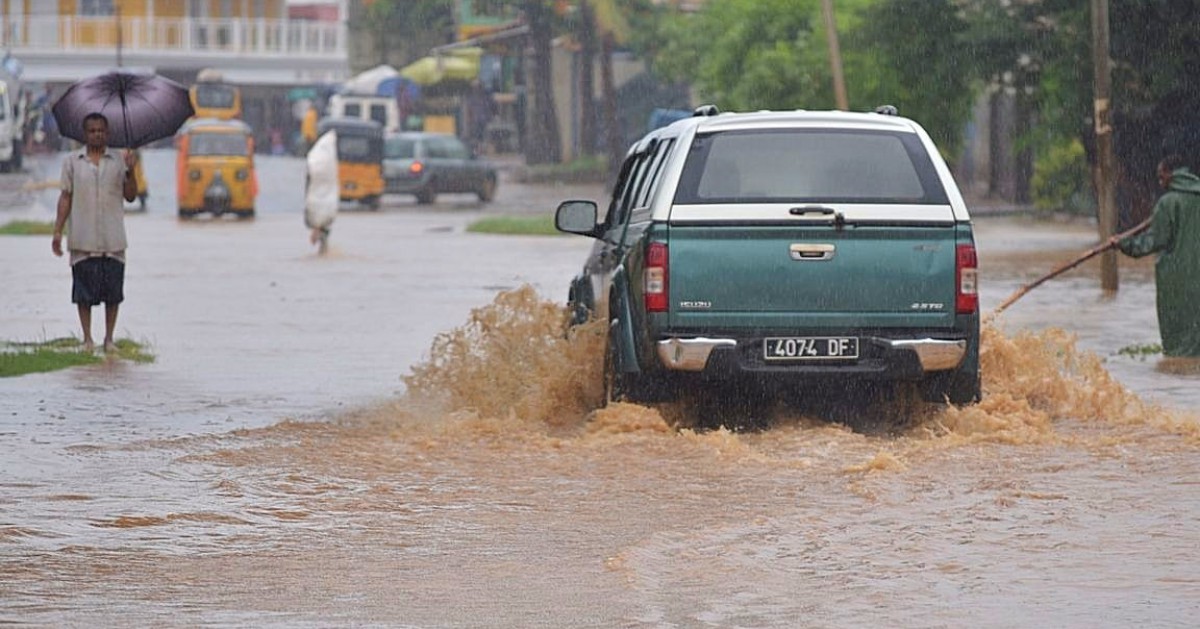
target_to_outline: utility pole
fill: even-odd
[[[1108,0],[1091,0],[1094,78],[1094,116],[1098,169],[1096,181],[1099,218],[1099,235],[1102,243],[1116,234],[1117,212],[1114,177],[1115,173],[1115,159],[1113,144],[1110,62],[1109,53],[1109,23]],[[1110,249],[1101,255],[1101,288],[1106,291],[1117,291],[1119,286],[1117,251]]]
[[[120,7],[118,4],[115,8],[116,44],[116,63],[118,68],[123,67],[122,50],[123,45],[122,20]]]
[[[844,78],[836,25],[833,8],[832,0],[822,0],[822,9],[826,30],[836,103],[839,110],[845,111],[849,109],[848,100]]]

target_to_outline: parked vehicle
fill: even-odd
[[[403,132],[386,135],[384,150],[384,172],[387,193],[414,194],[419,204],[433,203],[439,193],[474,193],[483,203],[494,199],[498,180],[496,166],[476,156],[462,140],[452,134],[417,132]]]
[[[963,198],[931,139],[916,122],[894,115],[893,107],[870,113],[792,111],[720,114],[711,106],[698,109],[695,115],[650,132],[632,147],[623,164],[606,215],[597,221],[597,203],[577,200],[561,203],[554,219],[560,230],[597,239],[581,273],[570,283],[569,300],[576,323],[598,316],[609,323],[605,373],[609,399],[670,400],[684,387],[720,383],[769,383],[791,388],[831,382],[874,382],[891,391],[898,382],[914,382],[927,400],[972,403],[980,399],[977,271],[972,226]]]
[[[374,121],[345,118],[324,118],[318,125],[318,137],[329,130],[337,130],[338,174],[341,200],[358,202],[372,209],[378,208],[384,185],[382,160],[383,154],[383,128]]]
[[[211,69],[205,69],[198,73],[196,81],[189,88],[189,97],[197,118],[240,119],[242,115],[242,101],[240,88],[235,85],[226,82],[220,73]]]
[[[24,131],[27,113],[26,108],[26,97],[24,85],[20,78],[20,69],[11,69],[5,64],[0,66],[0,172],[12,172],[19,171],[23,165]]]
[[[332,95],[329,100],[328,115],[333,118],[346,118],[378,122],[387,132],[398,131],[401,127],[400,112],[396,97],[372,94],[358,94],[348,93]]]
[[[137,183],[136,197],[139,204],[139,210],[145,211],[148,197],[148,182],[144,172],[143,161],[143,157],[140,153],[134,167],[135,176]]]
[[[210,213],[216,216],[229,213],[245,218],[254,217],[257,183],[254,161],[254,141],[251,128],[241,121],[206,118],[189,121],[177,133],[177,180],[178,214],[180,218],[187,218],[202,213]]]

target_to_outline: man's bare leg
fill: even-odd
[[[105,329],[104,348],[106,352],[115,352],[116,350],[114,335],[119,308],[119,304],[115,303],[105,305]]]
[[[83,334],[83,350],[86,352],[92,352],[94,349],[94,343],[91,332],[91,307],[83,304],[77,304],[80,322]]]

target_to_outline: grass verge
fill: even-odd
[[[53,223],[47,222],[20,220],[12,220],[5,224],[0,226],[0,235],[53,235]]]
[[[77,366],[99,363],[109,357],[101,351],[94,353],[84,352],[81,340],[73,337],[65,337],[41,342],[22,342],[0,341],[0,377],[14,377],[34,373],[50,372]],[[118,351],[112,356],[134,362],[143,363],[154,362],[154,357],[144,345],[128,339],[117,339],[115,343]]]
[[[563,235],[555,228],[553,216],[496,216],[483,218],[475,221],[467,226],[466,231],[474,233],[481,233],[511,235]]]
[[[523,165],[514,171],[514,177],[518,182],[536,184],[569,183],[604,183],[607,179],[607,164],[604,157],[593,155],[583,155],[570,162],[555,164]]]

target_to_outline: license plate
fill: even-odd
[[[853,359],[858,357],[858,337],[785,337],[783,338],[768,338],[764,340],[764,359],[769,360],[809,360],[832,359]]]

